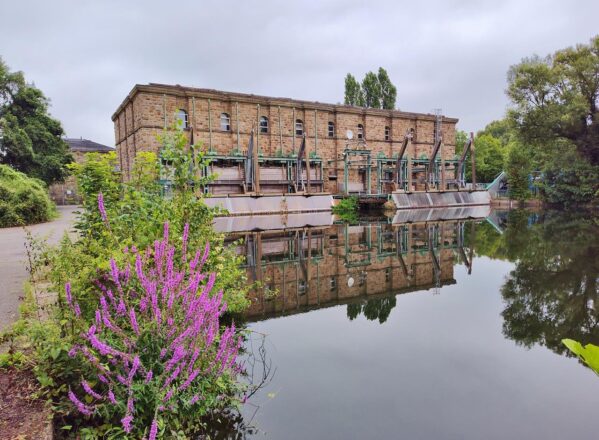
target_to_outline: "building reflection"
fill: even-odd
[[[340,304],[348,304],[348,318],[353,319],[360,313],[383,322],[396,301],[385,300],[386,296],[419,290],[438,289],[445,285],[454,284],[454,264],[464,262],[471,271],[472,249],[465,247],[465,236],[474,230],[474,223],[466,220],[433,221],[398,224],[375,222],[356,225],[338,224],[320,227],[309,227],[271,231],[233,233],[228,236],[229,241],[240,240],[236,252],[245,256],[249,280],[258,286],[252,293],[252,304],[246,315],[249,321],[299,313]]]

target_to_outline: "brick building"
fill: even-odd
[[[305,180],[309,179],[307,191],[335,193],[346,192],[387,193],[397,189],[398,175],[406,177],[401,183],[406,191],[429,188],[424,180],[435,171],[439,183],[440,162],[448,184],[454,181],[457,160],[455,148],[455,127],[458,120],[437,115],[346,106],[195,88],[151,83],[135,86],[113,115],[117,153],[124,179],[128,179],[136,153],[149,150],[158,152],[160,147],[157,135],[180,120],[188,136],[196,145],[200,142],[213,159],[208,173],[215,173],[217,178],[207,191],[216,194],[238,194],[252,191],[262,193],[290,193],[305,190]],[[247,165],[252,159],[249,152],[254,150],[260,172],[255,179],[259,186],[248,187]],[[297,157],[308,159],[309,174],[300,166],[296,169]],[[396,165],[405,140],[407,145],[399,159],[403,171]],[[353,139],[348,142],[347,131],[353,132]],[[431,160],[432,151],[439,153]],[[301,174],[301,189],[297,184]]]
[[[402,224],[336,225],[324,227],[230,234],[228,240],[243,238],[243,243],[236,247],[238,253],[245,256],[249,280],[259,282],[251,296],[252,303],[247,313],[249,319],[274,315],[299,313],[312,309],[382,297],[386,295],[419,290],[433,289],[455,283],[453,269],[456,262],[460,260],[469,266],[471,258],[464,249],[465,221],[439,221]]]
[[[91,153],[106,153],[116,151],[113,147],[104,145],[82,138],[63,138],[68,145],[75,162],[79,163],[83,162],[86,154]],[[77,192],[77,184],[74,176],[70,175],[64,182],[54,184],[50,186],[49,193],[52,200],[56,203],[61,205],[70,204],[77,204],[81,202],[81,199]]]

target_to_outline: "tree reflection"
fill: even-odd
[[[599,219],[589,215],[566,213],[547,213],[541,223],[531,225],[530,216],[524,212],[514,212],[510,217],[507,229],[502,237],[504,257],[515,262],[515,268],[510,273],[501,291],[505,302],[503,331],[505,336],[526,347],[530,347],[538,343],[558,353],[565,353],[566,349],[560,341],[564,338],[571,338],[584,343],[599,343],[599,297],[598,287],[599,267]]]
[[[389,297],[369,299],[365,301],[357,303],[352,303],[347,305],[347,315],[350,320],[356,319],[360,314],[364,315],[367,320],[377,320],[382,324],[387,320],[392,310],[396,305],[396,296],[389,296]]]

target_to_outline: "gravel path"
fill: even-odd
[[[18,318],[18,308],[22,294],[22,286],[28,275],[25,264],[26,256],[24,244],[26,239],[25,230],[21,227],[0,229],[0,331]],[[51,244],[57,243],[66,231],[70,230],[75,219],[78,206],[58,206],[59,216],[56,220],[46,223],[34,225],[27,227],[33,235],[44,238]]]

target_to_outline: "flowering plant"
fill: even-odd
[[[233,324],[221,328],[220,319],[227,308],[222,292],[212,293],[216,277],[215,273],[206,274],[201,271],[210,253],[209,243],[188,262],[187,251],[189,224],[185,225],[180,252],[169,241],[169,224],[165,223],[162,238],[143,251],[133,247],[122,250],[130,259],[119,267],[114,258],[110,260],[110,273],[103,282],[98,283],[99,299],[93,322],[80,322],[81,342],[73,346],[69,353],[72,357],[81,356],[92,369],[94,376],[82,379],[78,392],[69,390],[69,399],[84,416],[107,415],[120,420],[120,430],[134,438],[154,439],[167,428],[187,432],[198,428],[197,420],[210,410],[221,408],[235,402],[235,393],[240,389],[234,379],[241,369],[236,360],[242,342]],[[75,293],[68,282],[65,287],[66,299],[76,319],[83,320]],[[108,222],[101,195],[98,201],[103,221]]]

